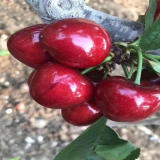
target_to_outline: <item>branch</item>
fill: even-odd
[[[100,24],[110,32],[112,39],[112,41],[126,41],[128,42],[133,41],[137,38],[143,33],[144,29],[143,25],[140,23],[132,21],[128,21],[102,12],[98,11],[87,6],[86,5],[84,0],[26,0],[34,9],[39,15],[43,20],[44,22],[49,23],[53,22],[57,20],[68,18],[72,18],[77,17],[86,18],[94,21]]]

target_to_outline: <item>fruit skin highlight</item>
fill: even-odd
[[[109,33],[103,28],[99,25],[92,21],[86,19],[78,18],[74,18],[70,19],[66,19],[55,22],[47,26],[42,32],[40,38],[41,36],[41,41],[46,49],[49,51],[50,55],[60,63],[76,68],[87,68],[95,66],[101,64],[104,60],[109,54],[111,47],[111,39]]]
[[[123,77],[111,77],[106,80],[99,84],[99,85],[96,92],[96,104],[102,108],[102,111],[105,116],[110,119],[115,121],[124,122],[129,122],[141,120],[146,118],[156,112],[160,109],[160,87],[152,84],[152,85],[145,86],[147,85],[141,86],[135,84],[130,80],[128,80]]]
[[[13,34],[9,39],[7,45],[8,45],[8,49],[13,56],[18,60],[27,65],[34,68],[38,68],[45,63],[50,59],[50,57],[47,52],[40,43],[40,41],[39,36],[41,32],[47,25],[45,24],[40,24],[25,28]]]
[[[39,68],[31,79],[29,87],[30,89],[30,93],[33,99],[43,106],[56,109],[68,108],[73,106],[78,105],[86,101],[89,101],[92,97],[94,88],[91,82],[81,75],[81,73],[77,71],[59,64],[53,63],[48,63]]]
[[[83,103],[73,108],[67,109],[63,109],[62,111],[62,115],[65,120],[70,123],[77,126],[82,126],[89,125],[93,123],[101,117],[102,115],[101,109],[98,107],[92,102],[87,102]]]

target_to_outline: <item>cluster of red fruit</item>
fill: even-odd
[[[96,23],[85,19],[75,19],[69,19],[58,21],[49,25],[45,24],[42,24],[29,27],[17,32],[11,36],[8,42],[8,48],[11,54],[20,61],[29,66],[36,68],[31,74],[28,81],[31,97],[40,104],[46,107],[56,109],[62,109],[62,114],[65,120],[75,125],[88,125],[94,122],[103,115],[115,121],[127,121],[129,122],[143,119],[149,116],[159,110],[160,102],[160,88],[156,86],[145,85],[141,86],[135,84],[130,80],[128,80],[123,77],[111,77],[101,82],[95,83],[95,77],[98,76],[96,72],[91,72],[90,74],[82,75],[80,70],[99,65],[108,57],[111,47],[111,39],[108,32]]]

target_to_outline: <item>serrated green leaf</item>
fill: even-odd
[[[149,3],[149,8],[146,14],[145,19],[145,28],[146,30],[151,27],[154,22],[154,17],[157,7],[157,1],[155,0],[150,0]]]
[[[10,55],[9,51],[7,50],[0,50],[0,56],[5,56]]]
[[[118,160],[120,159],[113,159],[116,157],[110,155],[119,154],[119,155],[124,153],[121,152],[125,151],[118,148],[122,148],[125,143],[126,150],[128,146],[130,148],[128,149],[130,152],[125,153],[123,157],[123,159],[121,158],[120,160],[126,160],[127,157],[131,156],[131,153],[134,152],[139,149],[128,142],[124,140],[120,139],[116,132],[114,132],[111,128],[106,126],[105,124],[106,122],[106,118],[102,118],[90,127],[81,135],[74,141],[58,154],[57,157],[53,160],[109,160],[110,157],[114,160]],[[105,151],[109,153],[109,157],[108,155],[102,155],[101,152],[102,154],[100,147],[105,147],[108,146],[104,151],[103,154]],[[112,152],[113,149],[113,154]]]
[[[155,72],[160,73],[160,62],[158,63],[159,62],[150,61],[152,60],[147,60]]]
[[[143,51],[144,52],[148,51],[149,50],[155,50],[160,48],[160,18],[158,18],[154,24],[148,29],[146,30],[142,36],[139,41],[139,46]]]

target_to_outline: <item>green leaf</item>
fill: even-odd
[[[145,28],[146,30],[151,27],[154,22],[154,18],[157,7],[157,1],[155,0],[150,0],[149,3],[149,8],[146,14],[145,19]]]
[[[124,140],[120,139],[116,132],[115,133],[112,129],[105,125],[107,120],[103,117],[98,121],[90,127],[81,135],[74,141],[64,149],[60,152],[54,160],[128,160],[127,157],[131,156],[133,159],[130,160],[135,160],[139,155],[140,149],[134,146],[130,143]],[[118,159],[115,159],[115,154],[118,155]],[[134,152],[136,156],[132,155]],[[128,151],[126,152],[124,154],[124,151]],[[110,153],[108,154],[105,153]]]
[[[138,43],[139,47],[144,51],[142,52],[145,52],[149,50],[155,50],[160,48],[160,18],[158,18],[154,24],[153,22],[153,24],[150,28],[146,30],[142,36],[139,41],[139,45]]]
[[[152,60],[147,60],[155,72],[160,73],[160,62],[158,63],[159,62],[150,61]]]
[[[10,52],[7,50],[0,50],[0,56],[5,56],[10,55]]]
[[[130,143],[126,141],[126,143],[124,140],[124,142],[117,144],[111,145],[97,146],[96,151],[97,154],[107,160],[134,160],[139,157],[140,151],[140,150],[135,147]]]
[[[12,160],[21,160],[18,158],[12,158],[14,159],[9,159]]]

